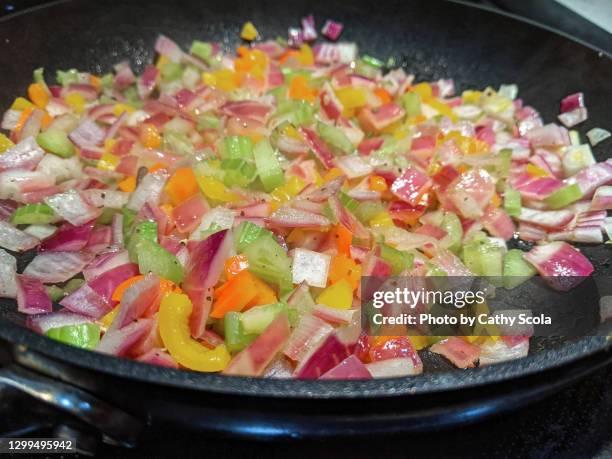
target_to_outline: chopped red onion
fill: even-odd
[[[329,18],[325,23],[321,31],[322,35],[331,40],[336,41],[339,37],[342,32],[343,28],[343,24],[339,22],[334,21]]]
[[[41,280],[44,283],[53,283],[64,282],[79,274],[88,263],[93,259],[93,255],[88,253],[70,252],[44,252],[35,256],[22,273]]]
[[[288,207],[282,207],[274,212],[267,218],[267,222],[272,226],[285,227],[297,227],[304,228],[326,226],[332,224],[325,216]]]
[[[283,352],[286,356],[295,361],[301,361],[305,356],[314,351],[323,340],[327,338],[334,330],[332,326],[321,319],[311,314],[306,314],[301,317],[297,327],[294,328],[289,339],[284,348]]]
[[[67,221],[76,226],[86,223],[98,217],[101,213],[101,209],[96,208],[88,204],[80,194],[73,189],[68,191],[44,198],[45,203],[51,207],[55,212]]]
[[[92,318],[71,312],[67,310],[58,311],[42,314],[28,316],[26,322],[27,326],[31,329],[39,333],[44,334],[51,329],[65,326],[78,325],[86,323],[92,323]]]
[[[16,228],[6,221],[0,221],[0,247],[15,252],[22,252],[30,249],[36,246],[40,241],[36,238]]]
[[[302,34],[304,41],[308,42],[313,41],[317,39],[317,34],[315,24],[314,16],[312,14],[302,18],[301,22],[302,26]]]
[[[584,94],[582,92],[578,92],[567,96],[561,101],[560,109],[560,113],[565,113],[573,111],[580,108],[585,108],[584,98]]]
[[[340,380],[357,379],[371,379],[372,375],[364,364],[354,355],[350,355],[336,366],[325,373],[319,379],[336,379]]]
[[[158,204],[164,186],[169,176],[168,172],[164,169],[161,169],[146,175],[140,182],[134,192],[130,196],[126,207],[132,210],[138,211],[143,207],[146,202],[156,205]]]
[[[15,298],[17,293],[16,278],[16,270],[17,270],[15,257],[4,250],[0,249],[0,297],[11,298]]]
[[[94,222],[92,221],[79,226],[75,226],[69,223],[63,225],[50,237],[42,241],[39,247],[40,252],[50,251],[61,252],[67,251],[70,252],[75,252],[84,248],[87,244],[93,231]]]
[[[558,117],[562,124],[568,128],[574,127],[574,126],[587,120],[588,116],[587,108],[577,108],[577,109],[559,114]]]
[[[126,88],[135,82],[136,78],[132,71],[129,61],[125,60],[120,62],[114,66],[115,74],[114,80],[114,84],[116,88],[121,90]]]
[[[604,129],[596,127],[590,130],[586,134],[588,138],[591,145],[595,146],[601,142],[611,137],[612,135],[610,132]]]
[[[81,122],[77,128],[72,131],[69,135],[70,140],[75,143],[78,147],[83,148],[99,145],[104,141],[107,132],[94,121],[88,118],[86,118]]]
[[[288,46],[295,48],[299,48],[304,42],[304,38],[302,30],[299,28],[294,28],[292,27],[288,29]]]
[[[11,169],[31,170],[35,169],[43,157],[45,153],[43,149],[38,146],[34,137],[27,137],[17,144],[0,155],[0,172]]]
[[[157,53],[166,57],[171,61],[177,63],[181,61],[183,53],[179,46],[173,41],[164,35],[160,35],[157,39],[155,45],[155,49]]]
[[[110,330],[106,332],[94,350],[101,352],[114,355],[121,356],[126,354],[131,346],[138,342],[142,337],[149,333],[155,324],[155,320],[151,319],[139,319],[130,323],[121,329],[115,330]]]
[[[21,274],[17,274],[16,277],[18,311],[22,313],[30,315],[34,314],[47,313],[52,311],[52,303],[42,282],[36,278]]]

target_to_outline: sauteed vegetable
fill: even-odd
[[[389,62],[358,53],[357,44],[338,41],[344,25],[330,20],[323,25],[319,44],[314,17],[308,16],[283,39],[262,41],[254,24],[246,23],[241,32],[244,44],[227,53],[218,44],[196,40],[186,52],[165,35],[156,40],[157,61],[136,76],[127,61],[118,63],[111,74],[97,75],[73,69],[58,71],[54,82],[38,68],[25,96],[17,98],[3,117],[0,148],[0,248],[0,296],[15,298],[31,329],[65,343],[157,365],[233,375],[336,379],[416,375],[424,370],[418,351],[430,349],[462,369],[522,357],[528,353],[529,337],[480,337],[366,336],[359,325],[361,276],[500,275],[509,289],[533,275],[583,277],[594,271],[590,261],[569,242],[601,244],[612,228],[606,210],[612,207],[612,160],[597,163],[589,147],[571,127],[587,119],[583,94],[572,94],[562,99],[558,124],[544,122],[536,110],[517,97],[518,89],[514,84],[456,92],[453,80],[421,81]],[[32,261],[18,274],[15,253],[33,251]],[[533,245],[529,250],[508,249],[507,241],[519,239]],[[588,133],[593,143],[604,141],[609,133],[599,128]]]

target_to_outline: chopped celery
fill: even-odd
[[[220,149],[221,149],[221,155],[223,159],[236,159],[253,160],[253,143],[250,137],[246,136],[237,135],[233,136],[228,136],[223,139]]]
[[[220,119],[214,115],[210,114],[204,114],[206,115],[201,115],[198,119],[197,129],[199,130],[214,129],[218,129],[221,124]]]
[[[362,60],[364,62],[372,67],[381,68],[384,66],[384,62],[374,57],[367,55],[363,55]]]
[[[276,317],[280,313],[287,310],[287,304],[280,302],[282,303],[276,303],[253,307],[242,313],[241,318],[243,329],[246,334],[261,334]]]
[[[131,86],[126,89],[125,89],[123,94],[124,94],[127,103],[135,108],[141,108],[143,104],[139,97],[138,92],[135,86]]]
[[[127,245],[129,256],[131,261],[137,263],[139,253],[138,246],[144,241],[157,242],[157,223],[146,220],[139,223],[130,235]]]
[[[354,213],[357,208],[358,208],[359,204],[357,201],[352,198],[342,191],[340,191],[338,196],[341,203],[345,208],[347,210],[352,213]]]
[[[419,94],[415,92],[407,92],[401,96],[400,101],[403,107],[406,112],[407,116],[413,117],[421,114],[421,98]]]
[[[284,183],[284,174],[277,157],[272,147],[267,139],[261,139],[255,146],[253,153],[258,174],[266,192],[269,192]]]
[[[257,171],[255,166],[251,161],[236,158],[234,159],[224,159],[221,163],[221,169],[225,171],[223,179],[224,184],[229,187],[234,186],[247,187],[257,176]]]
[[[384,206],[381,202],[377,201],[362,201],[358,206],[355,211],[355,215],[362,223],[366,224],[376,216],[386,210]]]
[[[180,78],[183,70],[181,64],[172,62],[167,62],[160,70],[161,77],[164,82],[170,82],[176,80]]]
[[[109,88],[112,86],[114,78],[111,72],[103,75],[100,79],[101,86],[104,88]]]
[[[112,221],[114,215],[118,213],[117,209],[108,208],[104,208],[102,211],[101,215],[95,220],[96,224],[106,225],[110,225]]]
[[[380,257],[391,265],[392,269],[392,275],[396,276],[405,270],[412,268],[414,257],[414,255],[408,252],[398,250],[386,244],[381,244],[380,249]]]
[[[230,353],[235,353],[241,351],[251,343],[258,335],[253,334],[245,335],[241,318],[242,313],[231,311],[226,313],[223,319],[225,345]]]
[[[271,283],[275,283],[286,289],[291,283],[292,276],[291,269],[291,261],[284,249],[282,248],[272,236],[264,235],[246,246],[243,250],[249,261],[249,270],[265,281]]]
[[[93,349],[98,344],[100,337],[100,329],[99,325],[92,323],[82,323],[84,324],[72,325],[68,325],[49,329],[45,334],[50,338],[61,342],[65,344],[87,349]]]
[[[39,145],[46,150],[61,157],[66,158],[74,155],[75,151],[74,145],[72,143],[65,132],[58,129],[49,129],[37,135],[36,140]]]
[[[39,203],[37,204],[29,204],[16,209],[11,218],[11,222],[16,225],[27,224],[36,224],[51,223],[57,220],[57,216],[51,207],[44,203]]]
[[[124,236],[129,235],[131,228],[137,214],[137,212],[124,206],[121,211],[123,218],[123,230]]]
[[[213,47],[210,43],[194,40],[190,48],[189,53],[201,59],[206,62],[208,62],[212,54]]]
[[[38,67],[40,68],[35,69],[33,73],[33,79],[35,83],[41,84],[45,86],[46,88],[46,83],[44,77],[44,68],[42,67]]]
[[[492,243],[486,238],[476,238],[463,246],[463,260],[470,271],[479,276],[486,276],[498,278],[502,277],[504,249]]]
[[[82,286],[85,282],[85,280],[81,278],[73,278],[67,282],[63,289],[63,294],[67,295],[72,293]]]
[[[504,208],[509,215],[517,218],[520,214],[522,205],[520,192],[509,187],[507,187],[504,193]]]
[[[534,267],[524,260],[523,255],[525,253],[518,249],[511,249],[505,254],[503,268],[503,287],[507,289],[511,289],[521,284],[537,273],[536,269]]]
[[[299,126],[312,123],[314,119],[314,115],[315,109],[312,105],[305,101],[299,100],[283,100],[278,103],[276,111],[274,115],[275,118],[281,117],[295,126]]]
[[[354,149],[353,145],[343,131],[336,127],[318,121],[317,126],[317,131],[320,137],[329,145],[330,145],[335,152],[339,152],[345,154],[351,153]]]
[[[260,226],[248,221],[242,221],[236,229],[235,234],[235,244],[237,252],[242,252],[247,246],[256,240],[261,236],[273,236],[270,231]]]
[[[447,248],[455,253],[460,250],[463,236],[463,228],[459,218],[454,212],[445,212],[440,227],[447,233],[443,241],[447,244]]]
[[[140,274],[146,274],[151,272],[163,278],[171,281],[177,284],[183,280],[184,276],[184,271],[176,256],[171,253],[155,242],[150,240],[144,239],[139,242],[136,247],[139,268]]]
[[[564,187],[556,191],[549,196],[544,200],[546,204],[553,209],[557,209],[562,208],[574,202],[579,200],[582,196],[582,192],[578,184],[572,184]]]
[[[55,285],[48,285],[50,286],[46,286],[46,291],[52,302],[56,303],[60,301],[64,296],[64,290],[59,287]]]
[[[57,83],[63,86],[67,86],[71,84],[77,83],[79,79],[79,72],[75,69],[70,69],[66,71],[58,70],[56,73],[56,79]]]
[[[498,154],[499,160],[500,160],[497,168],[497,172],[500,177],[507,177],[509,173],[510,166],[511,164],[512,150],[508,148],[503,148],[505,149],[500,150]]]
[[[189,156],[193,155],[195,150],[193,144],[186,134],[181,133],[173,131],[168,132],[164,132],[163,140],[164,144],[164,149],[184,156]]]

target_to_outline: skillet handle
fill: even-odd
[[[74,416],[96,431],[101,433],[105,441],[112,444],[125,447],[134,447],[143,424],[139,419],[76,387],[63,382],[52,379],[13,364],[0,368],[0,384],[19,391],[54,408]]]

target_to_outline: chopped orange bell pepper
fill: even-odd
[[[358,287],[361,277],[362,270],[360,265],[359,265],[349,257],[343,254],[338,254],[332,258],[328,278],[330,284],[333,284],[342,279],[346,280],[354,290]]]
[[[90,84],[96,88],[97,89],[99,89],[101,87],[102,83],[101,79],[95,75],[90,75],[89,78]]]
[[[146,148],[150,148],[155,149],[160,147],[162,142],[161,136],[158,130],[154,125],[149,123],[146,123],[142,125],[140,132],[140,141]]]
[[[388,188],[386,181],[383,177],[376,175],[372,175],[369,179],[369,186],[370,190],[374,191],[383,192],[387,190]]]
[[[39,108],[43,109],[47,106],[49,99],[49,95],[42,84],[38,83],[31,83],[28,88],[28,96],[31,101]]]
[[[230,279],[243,270],[248,268],[248,258],[242,254],[238,254],[227,259],[224,264],[224,271],[227,279]]]
[[[21,130],[31,114],[33,112],[34,108],[30,107],[27,107],[23,109],[13,130],[13,132],[17,133],[17,134],[21,132]]]
[[[382,104],[386,104],[391,102],[392,101],[392,97],[391,96],[385,89],[381,88],[377,88],[374,92],[374,93],[381,102]]]
[[[332,233],[334,238],[336,239],[336,243],[338,250],[338,254],[343,254],[350,257],[350,247],[352,243],[352,239],[353,235],[351,231],[342,224],[337,224],[334,228]]]
[[[132,192],[135,190],[136,186],[136,177],[132,176],[129,176],[122,180],[117,184],[120,190],[126,192]]]
[[[245,310],[249,309],[255,306],[277,303],[278,299],[273,289],[263,281],[258,278],[253,276],[257,290],[256,296],[245,306]]]
[[[126,290],[131,286],[145,277],[142,275],[137,275],[127,279],[117,286],[117,287],[110,298],[114,301],[120,302]],[[182,291],[179,286],[172,282],[166,279],[161,278],[160,281],[160,289],[162,296],[166,293],[173,292],[177,293],[181,293]]]
[[[223,318],[226,313],[232,311],[241,311],[255,298],[258,293],[255,277],[247,270],[242,270],[215,291],[217,297],[214,302],[211,314],[211,318]]]
[[[161,163],[155,163],[154,165],[148,168],[148,172],[151,173],[161,169],[167,169],[167,166]]]
[[[199,192],[199,188],[194,174],[191,168],[185,168],[178,168],[170,178],[165,186],[165,190],[169,197],[173,205],[177,205]]]
[[[295,75],[291,81],[289,89],[289,97],[293,99],[299,100],[314,101],[316,97],[316,91],[312,90],[308,85],[308,82],[305,76],[299,75]]]
[[[284,64],[288,59],[292,58],[299,59],[300,55],[300,53],[296,50],[290,49],[285,52],[279,59],[280,64]]]

